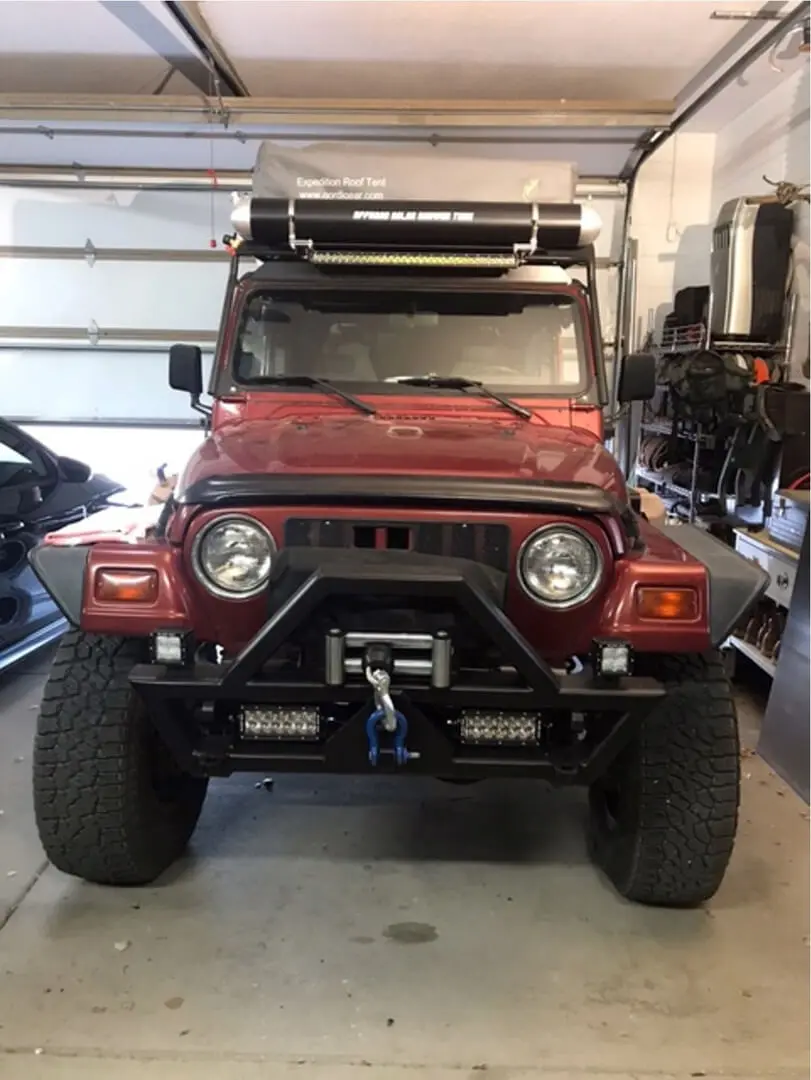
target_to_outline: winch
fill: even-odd
[[[335,627],[327,633],[325,643],[325,682],[332,687],[344,685],[348,677],[364,676],[368,667],[367,654],[376,645],[388,650],[385,669],[389,675],[411,679],[423,679],[436,689],[447,689],[451,683],[452,641],[447,631],[439,631],[434,634],[426,633],[383,632],[373,631],[345,633]],[[373,653],[378,659],[382,654]]]

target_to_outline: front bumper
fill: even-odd
[[[360,673],[336,685],[325,653],[323,663],[293,668],[275,662],[281,650],[321,619],[323,610],[356,609],[361,604],[429,605],[473,626],[501,660],[497,669],[454,668],[449,685],[438,687],[428,679],[395,672],[391,688],[394,705],[407,722],[409,758],[405,771],[452,778],[473,778],[496,775],[539,776],[562,782],[589,782],[606,768],[631,734],[635,723],[665,695],[663,685],[649,678],[596,679],[588,670],[572,675],[560,675],[541,659],[503,613],[503,585],[498,574],[469,560],[422,557],[406,552],[349,551],[287,550],[279,559],[269,591],[273,614],[240,654],[225,665],[197,661],[181,669],[155,664],[136,665],[130,677],[168,746],[187,770],[212,774],[268,770],[353,773],[394,766],[394,757],[386,757],[386,732],[381,735],[383,754],[376,765],[370,762],[367,722],[375,707],[372,689]],[[467,746],[459,736],[458,717],[472,710],[538,714],[540,735],[534,746]],[[245,738],[239,720],[241,709],[256,705],[318,709],[322,719],[317,739],[306,742]],[[575,732],[571,717],[580,718]]]

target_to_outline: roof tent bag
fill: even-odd
[[[393,146],[385,143],[360,145],[337,141],[327,141],[294,147],[266,141],[260,145],[252,177],[253,195],[260,198],[339,200],[492,203],[574,203],[577,172],[571,162],[520,160],[520,147],[509,157],[509,148],[497,147],[498,156],[488,156],[457,145]]]

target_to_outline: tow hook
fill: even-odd
[[[419,757],[418,753],[409,751],[406,746],[408,726],[405,716],[395,708],[390,694],[391,674],[386,668],[393,666],[390,662],[390,651],[383,647],[377,646],[367,650],[366,662],[364,670],[366,679],[374,690],[375,708],[367,720],[366,731],[369,746],[368,755],[370,764],[374,766],[378,764],[380,755],[391,753],[398,766],[405,765],[408,761]],[[392,748],[380,748],[380,732],[391,736]],[[375,655],[369,655],[374,651]]]

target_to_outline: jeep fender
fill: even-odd
[[[745,558],[726,544],[694,525],[651,522],[656,528],[706,568],[708,584],[709,626],[711,642],[717,647],[723,644],[739,621],[767,589],[770,576],[756,563]]]
[[[62,613],[74,627],[79,627],[81,620],[85,578],[90,545],[60,546],[44,543],[35,547],[29,554],[29,561],[37,577],[50,594]]]
[[[165,508],[160,503],[143,507],[109,506],[83,519],[46,534],[42,542],[29,553],[28,560],[36,575],[70,623],[77,628],[81,625],[83,606],[86,601],[85,586],[91,551],[100,546],[111,556],[113,566],[118,562],[118,552],[124,556],[125,564],[141,542],[147,544]]]

